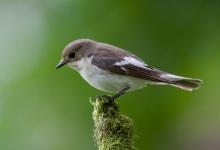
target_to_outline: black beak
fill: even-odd
[[[61,61],[56,65],[56,69],[58,69],[65,65],[66,63],[67,65],[67,61],[64,61],[62,58]]]

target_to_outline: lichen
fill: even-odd
[[[106,96],[102,96],[95,99],[96,100],[92,102],[92,104],[94,108],[93,114],[93,118],[95,126],[94,133],[94,138],[99,150],[137,150],[134,146],[134,142],[133,125],[132,119],[124,115],[119,112],[119,105],[115,103],[115,101],[110,98]]]

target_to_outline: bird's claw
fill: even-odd
[[[100,96],[96,96],[95,100],[96,99],[107,99],[113,101],[115,99],[114,96],[102,95]]]

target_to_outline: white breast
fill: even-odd
[[[91,64],[91,58],[87,59],[82,59],[81,61],[77,62],[77,67],[76,69],[76,64],[70,64],[70,67],[73,68],[78,71],[83,78],[85,80],[91,85],[96,88],[102,91],[113,93],[116,93],[120,91],[126,87],[128,86],[131,88],[128,90],[134,90],[142,87],[145,86],[145,81],[141,79],[139,79],[132,77],[114,74],[103,70]]]

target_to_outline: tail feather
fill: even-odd
[[[199,88],[201,85],[203,81],[199,79],[195,79],[183,77],[178,76],[170,74],[164,73],[166,74],[161,74],[160,78],[161,76],[165,81],[166,79],[166,83],[172,86],[173,86],[183,89],[183,90],[192,91]]]
[[[197,79],[183,78],[184,79],[180,79],[178,80],[173,82],[171,85],[177,87],[188,91],[192,91],[199,88],[201,86],[202,82],[202,80]]]

